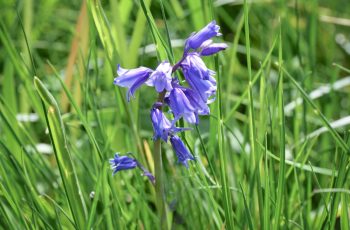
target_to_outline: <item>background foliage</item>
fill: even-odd
[[[211,117],[202,117],[199,127],[185,134],[187,144],[198,160],[187,169],[177,164],[173,151],[168,144],[163,144],[164,163],[166,172],[165,189],[169,212],[169,221],[174,229],[258,229],[290,228],[294,229],[349,228],[349,145],[350,103],[349,99],[350,7],[347,0],[329,1],[323,0],[251,1],[246,5],[241,0],[168,0],[141,1],[121,0],[102,1],[96,0],[79,1],[37,0],[1,0],[0,6],[0,228],[5,229],[91,229],[152,229],[158,225],[153,186],[136,171],[121,172],[112,177],[108,162],[115,152],[131,152],[153,172],[152,141],[152,129],[148,111],[157,96],[144,86],[130,103],[126,102],[124,90],[112,84],[118,62],[127,69],[142,65],[155,68],[161,56],[172,60],[172,51],[177,60],[182,56],[184,39],[215,18],[221,27],[223,35],[219,40],[229,43],[229,49],[215,57],[205,59],[207,65],[218,72],[219,90],[217,101],[211,105]]]

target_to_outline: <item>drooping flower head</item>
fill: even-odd
[[[217,90],[215,77],[214,79],[213,76],[215,72],[207,68],[197,53],[189,53],[187,57],[186,57],[181,65],[185,78],[190,87],[198,94],[205,103],[209,103],[208,100],[211,96],[215,95]]]
[[[214,20],[211,22],[202,29],[196,33],[192,34],[186,41],[185,46],[185,53],[189,51],[191,49],[195,50],[201,46],[203,42],[204,42],[209,39],[216,36],[220,36],[221,34],[220,32],[219,34],[220,27],[217,25],[215,20]]]
[[[200,57],[198,53],[194,52],[188,54],[181,64],[181,67],[190,74],[194,77],[200,78],[201,79],[208,80],[210,76],[211,76],[215,75],[215,71],[208,69],[203,61]]]
[[[183,91],[190,103],[195,109],[195,112],[199,115],[209,115],[210,111],[206,101],[201,98],[200,94],[198,94],[195,90],[188,88],[182,88]]]
[[[111,168],[113,171],[113,175],[119,171],[131,169],[137,167],[137,163],[136,160],[127,156],[119,156],[118,152],[117,154],[116,152],[114,158],[110,159],[109,163],[110,161]]]
[[[192,75],[190,70],[188,70],[184,69],[184,72],[185,78],[192,89],[196,92],[197,92],[200,97],[205,103],[209,104],[214,98],[210,98],[216,94],[217,87],[215,78],[214,78],[210,76],[208,80],[204,80],[199,78]]]
[[[189,123],[194,124],[198,124],[199,120],[197,115],[209,115],[210,111],[207,99],[210,95],[210,91],[208,87],[201,86],[205,91],[203,92],[205,99],[202,98],[201,93],[192,88],[187,88],[179,85],[177,81],[173,81],[173,90],[165,97],[165,101],[168,105],[173,113],[174,117],[172,124],[182,117]],[[209,81],[198,79],[204,82],[208,82]],[[213,88],[212,90],[216,91],[216,87],[215,90]]]
[[[154,86],[157,92],[159,93],[165,90],[170,91],[172,88],[171,82],[172,80],[171,73],[172,75],[172,67],[169,62],[165,61],[161,63],[160,63],[158,67],[156,69],[150,76],[146,83],[146,84],[150,86]]]
[[[114,78],[114,84],[122,87],[126,87],[130,89],[127,92],[127,98],[129,102],[130,100],[130,96],[133,96],[137,88],[139,88],[142,84],[146,82],[153,70],[150,69],[145,67],[141,67],[134,69],[124,69],[119,66],[121,65],[118,65],[118,67],[117,72],[119,77]]]
[[[173,89],[170,93],[165,99],[165,101],[169,106],[174,116],[174,121],[176,121],[182,117],[189,123],[194,124],[198,124],[198,117],[196,113],[196,109],[191,103],[185,94],[183,90],[184,88],[180,86],[176,86],[175,88],[173,85]]]
[[[111,168],[113,171],[112,175],[114,175],[119,171],[133,169],[137,167],[144,173],[142,175],[147,177],[154,185],[155,181],[155,177],[139,163],[136,159],[126,156],[121,156],[117,153],[115,153],[114,158],[113,158],[109,160],[111,167]]]
[[[199,54],[202,56],[209,56],[219,52],[220,51],[224,50],[228,47],[227,44],[223,43],[213,43],[213,41],[212,40],[208,40],[202,44],[200,48],[201,48],[201,50]]]
[[[170,141],[175,152],[178,158],[178,162],[183,164],[184,165],[188,168],[188,160],[196,160],[186,147],[184,143],[182,141],[178,136],[175,135],[170,137]]]
[[[173,123],[171,123],[161,110],[157,107],[156,103],[151,110],[151,118],[154,131],[154,135],[153,139],[156,140],[160,138],[167,142],[169,134],[170,135],[172,135],[178,132],[187,131],[185,130],[190,130],[190,128],[183,128],[175,127]]]

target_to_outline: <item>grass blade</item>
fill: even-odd
[[[34,84],[38,93],[46,106],[43,106],[48,108],[46,115],[48,127],[58,166],[59,166],[61,176],[70,208],[75,222],[76,228],[80,229],[84,229],[85,225],[86,215],[86,209],[84,200],[80,188],[79,183],[74,167],[73,163],[72,158],[67,145],[67,141],[64,127],[59,109],[56,101],[43,84],[36,76],[34,79]]]
[[[248,225],[250,230],[253,230],[254,229],[252,219],[251,213],[248,206],[246,198],[242,185],[240,183],[240,186],[244,202],[244,205],[246,213],[246,218],[248,221]]]
[[[277,196],[276,205],[274,229],[279,229],[280,219],[281,212],[283,204],[285,184],[285,150],[286,146],[285,141],[285,121],[284,112],[283,89],[283,72],[281,68],[282,60],[282,37],[280,32],[279,53],[279,60],[280,66],[279,71],[278,94],[278,107],[280,139],[279,145],[280,151],[280,155],[279,174],[278,181]]]
[[[220,68],[218,62],[218,58],[216,55],[215,59],[216,63],[217,75],[218,88],[217,93],[217,103],[216,101],[217,107],[217,117],[219,118],[217,121],[217,133],[219,153],[220,163],[221,167],[220,168],[222,188],[223,201],[224,203],[225,221],[227,229],[233,229],[232,204],[231,192],[230,192],[228,183],[227,172],[227,157],[224,152],[224,135],[222,115],[221,100],[221,83]]]
[[[320,111],[314,102],[310,99],[308,95],[298,83],[289,73],[285,68],[281,67],[282,71],[285,73],[288,78],[292,83],[298,90],[302,95],[302,96],[311,106],[314,110],[313,111],[322,121],[324,124],[328,129],[332,135],[338,145],[349,155],[350,155],[349,147],[347,145],[341,137],[338,132],[335,131],[328,120]]]

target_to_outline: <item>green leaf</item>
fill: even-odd
[[[56,101],[52,95],[38,78],[34,76],[34,84],[37,91],[44,103],[45,112],[47,125],[49,130],[51,140],[54,150],[57,163],[59,167],[60,173],[65,190],[70,209],[72,213],[76,228],[80,229],[84,229],[86,220],[86,209],[82,191],[81,191],[78,179],[73,163],[72,157],[69,150],[66,136],[64,127],[59,109]]]

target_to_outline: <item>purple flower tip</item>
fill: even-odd
[[[127,94],[127,98],[129,102],[130,100],[130,96],[133,96],[135,92],[140,86],[146,82],[153,70],[150,69],[145,67],[141,67],[134,69],[124,69],[119,66],[121,65],[118,65],[118,67],[117,72],[119,77],[114,78],[114,84],[122,87],[126,87],[130,89],[128,90]]]
[[[203,44],[201,47],[202,49],[200,53],[201,56],[207,56],[212,55],[219,52],[220,51],[225,50],[228,46],[227,44],[223,43],[211,43],[211,39],[210,41],[209,39],[210,43],[205,45]]]
[[[210,77],[215,75],[215,71],[208,69],[205,64],[201,58],[198,53],[194,52],[193,53],[189,53],[182,63],[181,66],[183,70],[185,73],[186,75],[186,72],[193,76],[201,79],[208,80]]]
[[[178,136],[175,135],[170,137],[170,141],[173,147],[178,158],[178,162],[181,163],[186,166],[187,169],[188,167],[188,160],[196,160],[186,147],[184,143],[182,141]]]
[[[196,112],[196,108],[192,105],[189,99],[184,92],[185,88],[180,86],[176,86],[165,99],[165,102],[168,104],[172,111],[174,115],[174,122],[180,118],[183,117],[188,123],[197,124],[198,124],[198,117]]]
[[[173,123],[169,121],[162,111],[156,107],[153,107],[151,111],[151,118],[154,131],[154,138],[152,139],[156,140],[160,138],[167,142],[169,134],[170,135],[175,134],[175,133],[185,131],[190,129],[188,128],[183,128],[175,127]]]
[[[150,181],[154,184],[155,182],[155,177],[139,163],[136,159],[126,156],[121,156],[117,153],[116,152],[114,158],[109,160],[111,167],[111,168],[113,171],[112,175],[116,174],[119,171],[133,169],[137,167],[142,170],[143,174],[141,175],[146,176],[147,176]]]
[[[114,158],[109,160],[111,167],[111,168],[113,171],[113,175],[119,171],[123,170],[132,169],[136,167],[137,167],[137,161],[134,159],[127,156],[119,156],[119,154],[117,153],[116,152]]]
[[[214,20],[211,22],[199,31],[197,33],[193,34],[186,40],[185,49],[185,53],[187,53],[190,49],[194,49],[195,50],[201,46],[205,41],[211,38],[216,36],[220,36],[221,34],[219,33],[220,27],[217,25],[215,20]]]

